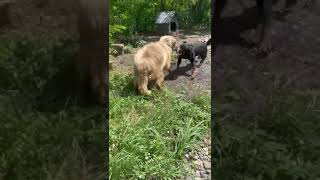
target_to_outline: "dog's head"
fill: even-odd
[[[179,55],[183,55],[187,54],[190,50],[191,46],[190,48],[190,44],[187,44],[187,42],[183,42],[178,48],[177,50],[177,54]]]
[[[168,36],[168,35],[166,36],[162,36],[159,41],[164,43],[173,49],[177,48],[176,44],[177,42],[177,40],[172,36]]]

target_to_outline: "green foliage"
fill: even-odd
[[[110,3],[110,26],[109,24],[110,34],[109,32],[110,41],[117,40],[122,40],[127,41],[135,37],[137,32],[148,32],[154,30],[155,20],[157,14],[161,11],[176,11],[178,16],[179,24],[182,28],[191,29],[189,28],[199,27],[203,25],[210,28],[211,20],[211,0],[150,0],[146,1],[142,0],[111,0]]]
[[[128,29],[124,26],[115,24],[114,25],[110,24],[109,27],[109,38],[111,42],[108,43],[112,43],[112,41],[117,34],[120,34],[125,31],[124,30]]]
[[[148,97],[136,95],[133,88],[133,79],[132,75],[111,73],[110,81],[109,142],[110,179],[147,179],[153,177],[160,177],[163,179],[175,179],[185,174],[182,164],[182,158],[185,152],[191,150],[199,141],[200,137],[203,137],[204,133],[208,133],[210,125],[210,106],[200,106],[189,101],[186,101],[165,89],[161,92],[155,91]],[[200,104],[210,104],[210,98],[206,97],[206,101]]]

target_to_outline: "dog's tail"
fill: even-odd
[[[210,39],[206,42],[207,46],[211,45],[211,38],[208,38]]]

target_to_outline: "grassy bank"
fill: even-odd
[[[207,95],[200,95],[191,101],[187,101],[166,89],[160,92],[154,91],[150,97],[137,96],[133,90],[133,77],[127,74],[112,73],[110,79],[110,94],[109,145],[110,179],[142,179],[154,177],[159,177],[169,179],[179,177],[185,173],[183,168],[182,159],[186,151],[191,150],[202,136],[210,131],[210,117],[211,113],[210,104],[210,97]]]

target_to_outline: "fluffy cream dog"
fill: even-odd
[[[164,70],[168,70],[169,72],[171,60],[172,48],[176,46],[177,40],[172,36],[162,36],[158,42],[151,43],[146,45],[142,48],[138,50],[134,57],[134,87],[140,94],[144,95],[148,95],[152,92],[147,88],[149,80],[155,80],[155,84],[158,89],[160,89],[163,87],[164,79]]]

